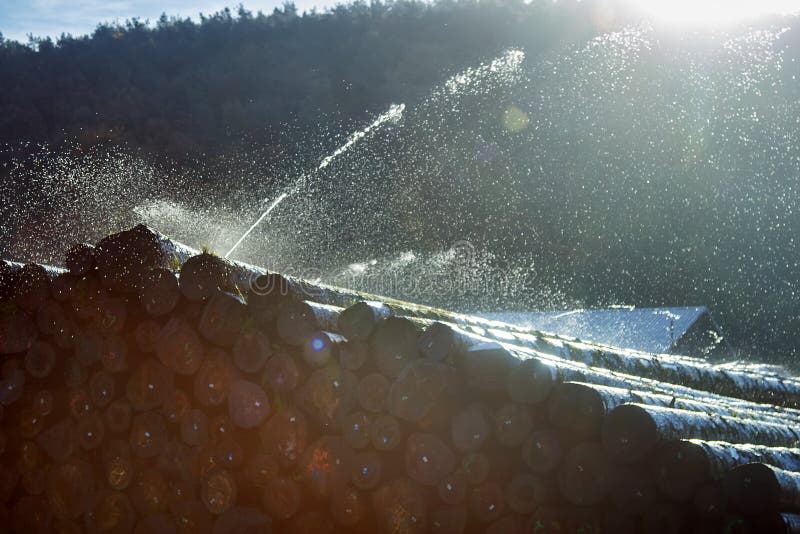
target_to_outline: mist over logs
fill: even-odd
[[[188,248],[142,225],[91,244],[71,246],[65,262],[69,270],[3,261],[0,268],[0,517],[11,532],[343,532],[376,533],[707,532],[797,532],[800,525],[800,414],[795,405],[795,378],[776,376],[774,368],[719,366],[678,356],[650,355],[552,337],[504,324],[295,279]],[[784,405],[764,404],[767,397]]]

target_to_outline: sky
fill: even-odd
[[[70,33],[76,36],[91,33],[99,22],[123,21],[134,17],[155,22],[164,11],[169,15],[197,18],[199,13],[209,14],[220,10],[227,6],[233,9],[240,3],[253,12],[261,10],[267,13],[282,5],[282,0],[188,0],[0,0],[0,32],[5,38],[26,42],[28,33],[41,37],[49,36],[55,38],[64,33]],[[336,3],[329,0],[295,0],[295,4],[301,12],[316,6],[324,7]]]
[[[100,22],[122,22],[133,17],[154,22],[165,12],[170,16],[190,17],[196,20],[199,13],[211,14],[227,6],[233,8],[242,1],[248,10],[269,13],[276,7],[282,5],[282,0],[205,0],[0,0],[0,32],[5,38],[26,42],[28,34],[40,37],[50,36],[57,39],[62,33],[70,33],[75,36],[91,33]],[[650,14],[654,20],[674,23],[681,26],[688,25],[733,22],[762,14],[796,12],[800,9],[800,0],[626,0],[630,5],[641,9]],[[344,0],[295,0],[295,4],[301,12],[316,7],[322,9]]]

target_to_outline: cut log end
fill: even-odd
[[[607,416],[602,429],[602,443],[610,457],[622,463],[632,463],[640,460],[656,446],[658,439],[656,424],[646,411],[637,406],[625,404],[616,408]]]

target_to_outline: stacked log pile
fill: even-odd
[[[184,246],[140,225],[91,245],[74,245],[65,257],[65,269],[0,261],[0,529],[15,532],[213,532],[362,533],[800,532],[800,381],[771,368],[752,365],[715,366],[692,358],[648,354],[584,343],[472,317],[291,278]]]

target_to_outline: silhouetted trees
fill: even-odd
[[[403,0],[339,5],[326,12],[299,13],[291,2],[269,14],[250,12],[242,7],[201,16],[200,21],[163,16],[152,25],[135,18],[122,24],[100,24],[91,36],[62,35],[58,40],[32,38],[28,44],[0,40],[0,141],[32,140],[56,143],[78,137],[87,145],[101,140],[124,141],[156,153],[181,158],[188,154],[219,153],[244,134],[267,139],[269,131],[287,123],[314,124],[323,115],[355,120],[391,101],[406,100],[420,96],[447,73],[512,45],[540,51],[566,39],[584,39],[594,31],[591,25],[592,2],[539,0],[528,3],[521,0],[479,2],[443,0],[435,3]],[[570,24],[557,24],[568,16]]]

